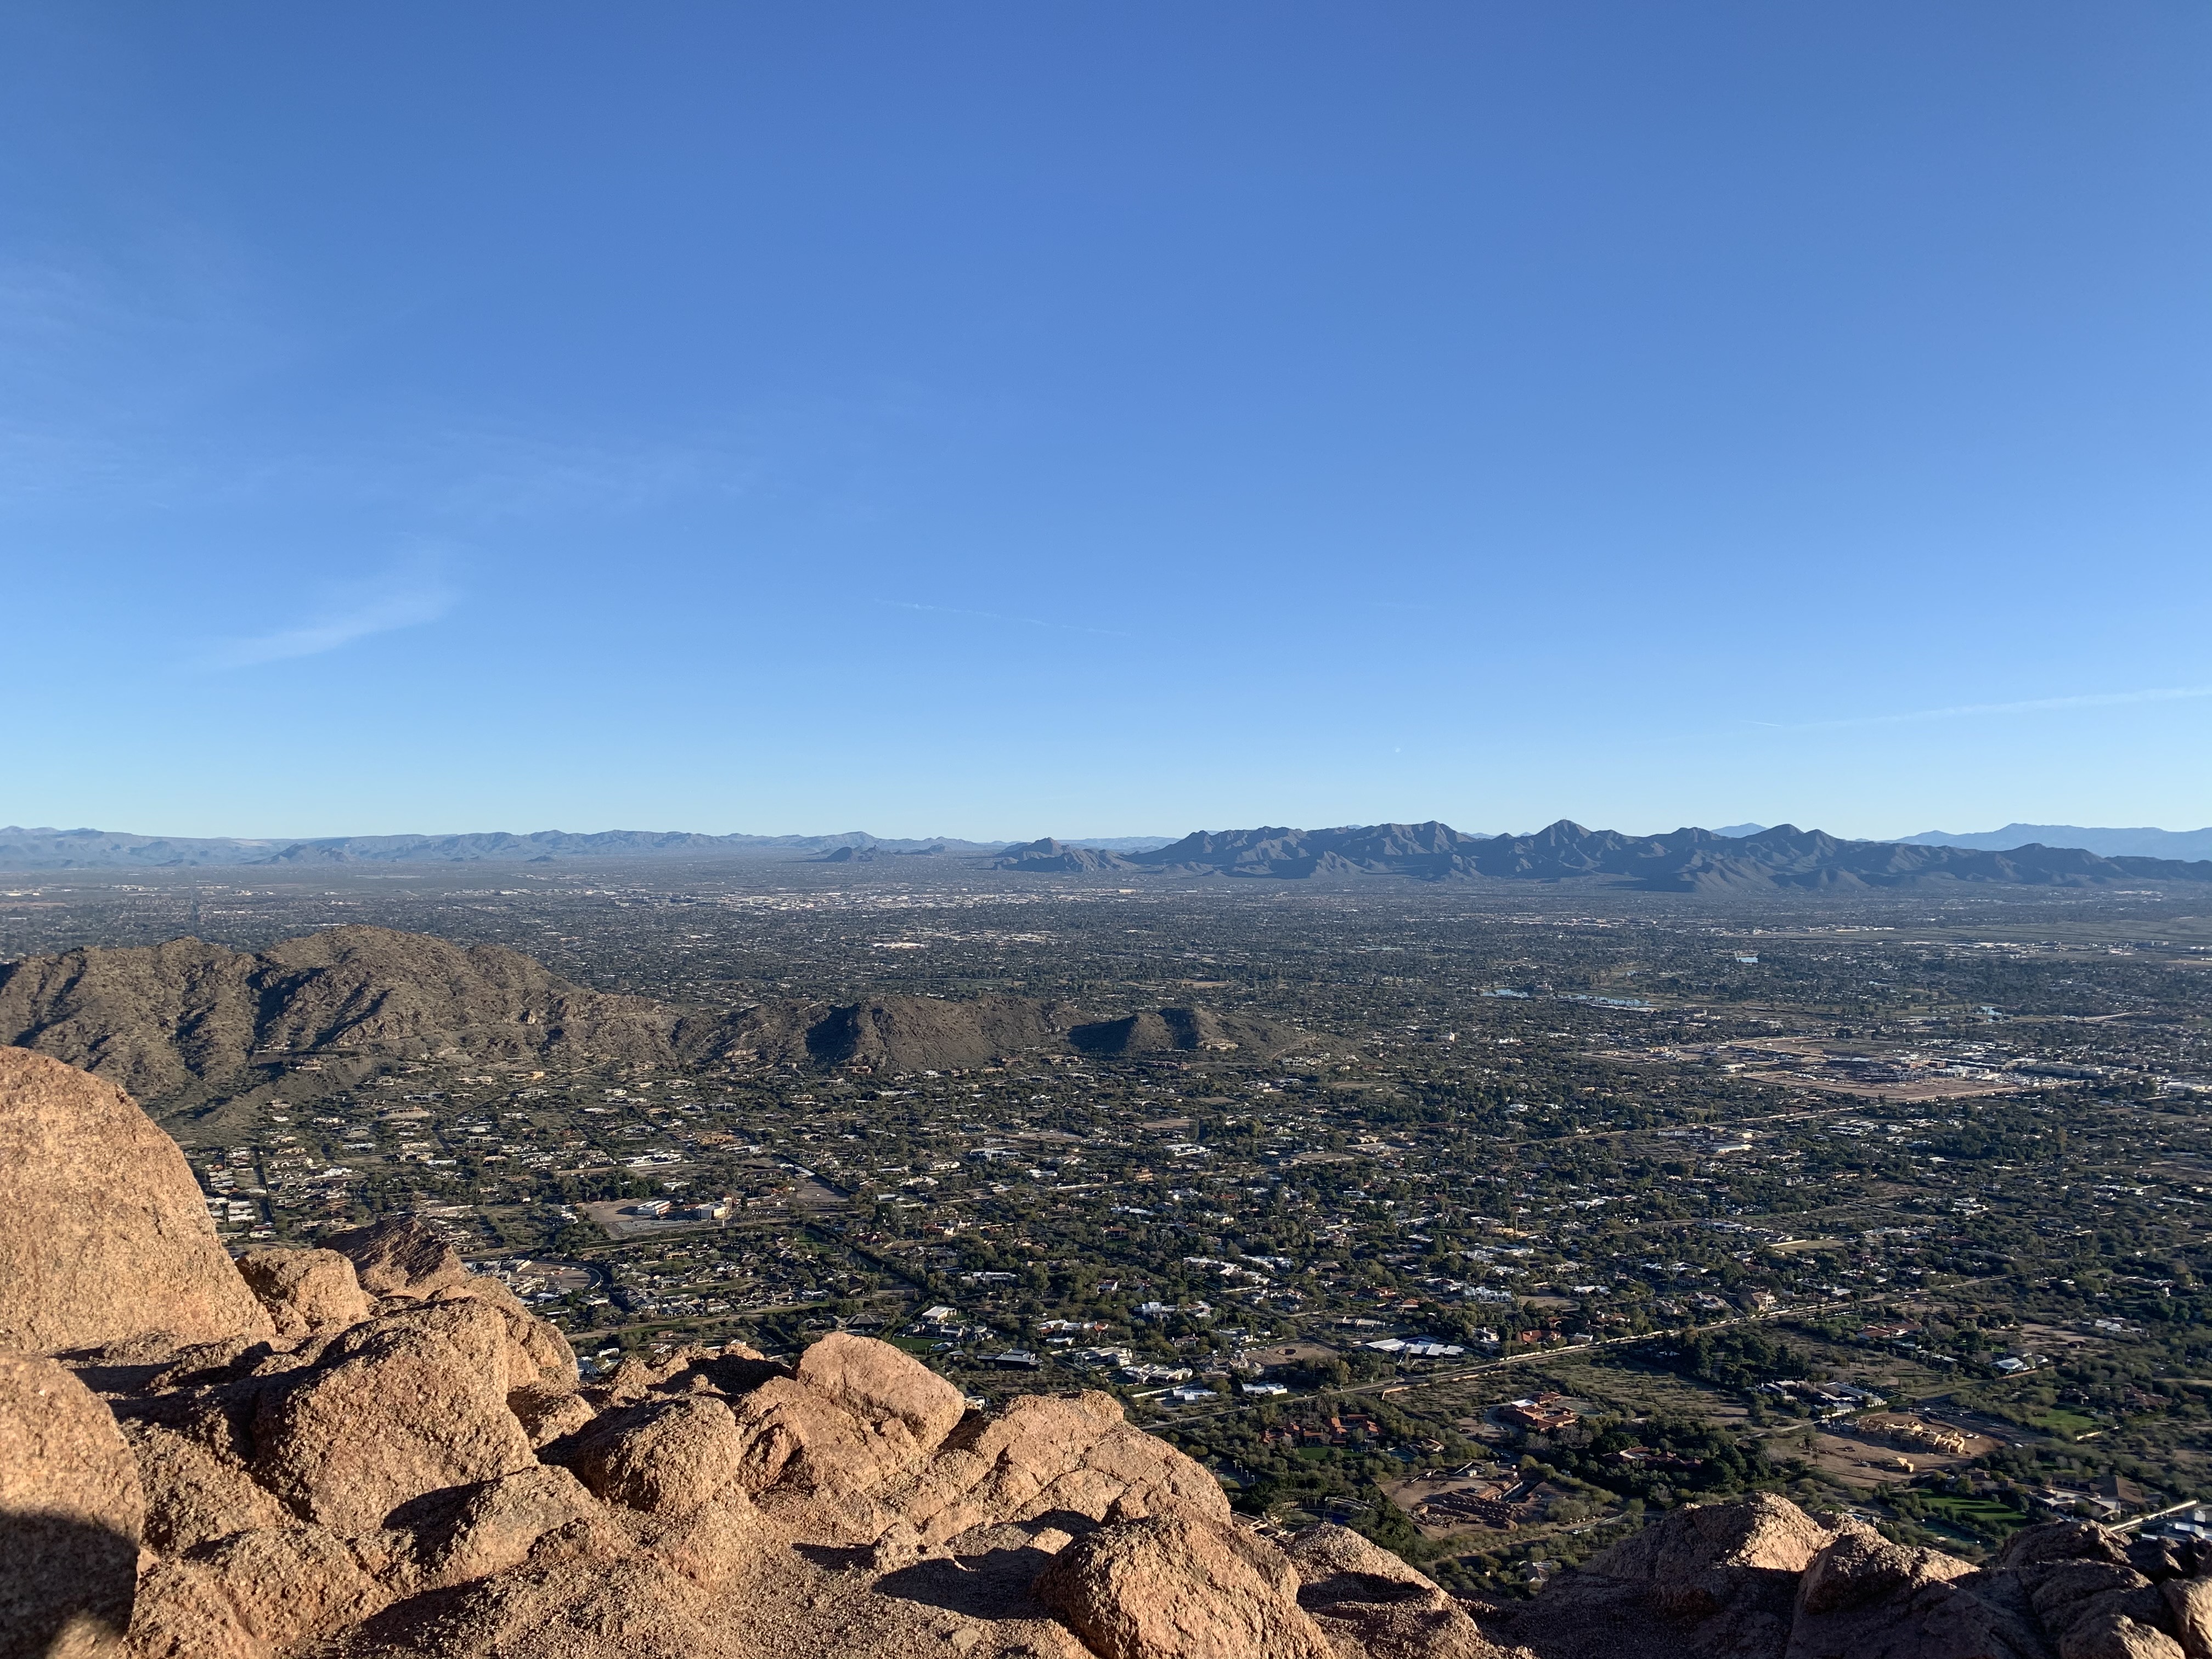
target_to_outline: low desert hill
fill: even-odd
[[[1283,879],[1391,875],[1421,879],[1574,884],[1643,891],[1716,893],[1796,890],[1856,890],[1959,884],[2082,887],[2161,881],[2212,883],[2212,862],[2102,855],[2082,850],[2031,844],[2001,852],[1945,846],[1844,840],[1785,824],[1739,837],[1692,827],[1651,837],[1590,830],[1564,819],[1529,836],[1469,835],[1437,822],[1306,830],[1279,827],[1195,833],[1155,850],[1116,854],[1045,842],[1011,849],[994,862],[996,869],[1032,873],[1105,872]]]
[[[1268,1054],[1284,1047],[1292,1033],[1270,1022],[1220,1014],[1200,1007],[1167,1007],[1079,1025],[1067,1033],[1068,1043],[1081,1052],[1103,1058],[1137,1058],[1199,1052],[1241,1050]]]
[[[440,939],[370,927],[341,927],[247,952],[186,939],[150,947],[83,949],[0,965],[0,1039],[75,1064],[152,1101],[239,1075],[255,1065],[315,1054],[409,1056],[462,1052],[491,1060],[623,1060],[657,1063],[753,1062],[819,1068],[858,1064],[894,1073],[969,1066],[1042,1049],[1137,1055],[1230,1044],[1267,1053],[1294,1040],[1286,1028],[1186,1008],[1122,1016],[1127,1040],[1089,1036],[1116,1024],[1097,1010],[1005,995],[958,1000],[895,994],[851,1004],[792,1000],[765,1002],[732,1015],[595,991],[566,981],[526,955],[500,946],[462,947]]]
[[[921,996],[889,996],[848,1005],[788,1001],[763,1005],[690,1042],[691,1052],[817,1066],[862,1064],[892,1072],[975,1066],[997,1057],[1060,1047],[1084,1014],[1063,1004],[1011,996],[987,996],[962,1001]]]
[[[1009,848],[993,862],[994,868],[1029,872],[1092,872],[1107,870],[1132,870],[1145,867],[1132,861],[1131,855],[1111,848],[1073,845],[1048,837]]]
[[[2212,1650],[2212,1577],[2197,1541],[2135,1539],[2082,1522],[2023,1528],[1981,1563],[1892,1542],[1856,1517],[1825,1522],[1772,1492],[1671,1510],[1510,1607],[1460,1599],[1360,1534],[1328,1522],[1290,1531],[1240,1514],[1210,1470],[1129,1423],[1103,1392],[1022,1395],[981,1410],[918,1358],[889,1344],[830,1330],[793,1355],[696,1346],[585,1375],[563,1336],[492,1278],[473,1275],[428,1223],[404,1215],[325,1236],[319,1247],[224,1253],[181,1153],[120,1090],[48,1057],[0,1047],[0,1654],[6,1659],[2197,1659]]]

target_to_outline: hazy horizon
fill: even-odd
[[[1147,841],[1166,844],[1194,834],[1276,826],[1307,830],[1375,824],[1442,822],[1466,834],[1506,837],[1531,836],[1559,821],[1577,822],[1592,831],[1611,830],[1632,836],[1657,836],[1694,827],[1735,836],[1790,826],[1806,832],[1826,830],[1826,826],[1783,817],[1767,823],[1720,823],[1698,821],[1656,827],[1589,823],[1561,817],[1520,828],[1498,829],[1452,822],[1431,812],[1409,818],[1349,818],[1338,824],[1291,824],[1278,817],[1256,817],[1246,823],[1197,824],[1171,832],[1124,830],[1082,836],[1048,831],[1000,835],[848,825],[841,829],[713,828],[679,824],[612,823],[584,828],[552,824],[320,830],[297,834],[242,830],[181,831],[113,824],[9,823],[0,826],[0,833],[84,832],[183,840],[231,841],[275,845],[338,839],[508,834],[676,834],[802,840],[863,835],[884,842],[957,841],[982,846],[1007,846],[1050,838],[1072,846]],[[2014,829],[2075,829],[2089,831],[2179,835],[2212,833],[2212,827],[2110,824],[2038,825],[2016,817],[1987,830],[1947,830],[1941,827],[1845,838],[1900,842],[1911,836],[1931,835],[1988,836]]]

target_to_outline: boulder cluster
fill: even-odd
[[[687,1349],[584,1379],[566,1340],[494,1281],[473,1276],[431,1227],[404,1217],[325,1237],[321,1249],[223,1252],[175,1146],[112,1085],[21,1048],[0,1056],[0,1658],[260,1659],[468,1655],[528,1659],[808,1659],[808,1656],[1053,1656],[1056,1659],[1563,1659],[1622,1653],[1810,1659],[2212,1659],[2212,1577],[2091,1526],[2030,1528],[1984,1566],[1893,1544],[1856,1522],[1832,1530],[1776,1497],[1676,1511],[1517,1608],[1467,1604],[1358,1534],[1329,1525],[1288,1534],[1237,1517],[1210,1474],[1093,1393],[1024,1397],[989,1414],[896,1346],[832,1332],[787,1364],[740,1346]]]

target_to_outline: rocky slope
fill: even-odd
[[[819,1067],[857,1064],[897,1072],[976,1065],[998,1056],[1069,1047],[1071,1032],[1109,1024],[1068,1005],[1006,996],[959,1000],[895,995],[850,1005],[781,1000],[726,1016],[590,990],[562,980],[531,957],[498,945],[464,948],[435,938],[369,927],[341,927],[247,953],[186,939],[153,947],[79,950],[0,965],[0,1042],[32,1048],[88,1069],[151,1101],[240,1074],[252,1066],[319,1053],[418,1056],[459,1051],[489,1059],[617,1060],[659,1063],[732,1061]],[[1205,1048],[1215,1016],[1200,1010],[1163,1010],[1136,1016],[1143,1034],[1118,1048],[1105,1036],[1077,1043],[1085,1053],[1157,1053]],[[1296,1035],[1260,1021],[1239,1020],[1225,1039],[1261,1051],[1283,1046]]]
[[[426,1224],[403,1217],[328,1237],[323,1248],[222,1257],[173,1146],[110,1085],[40,1056],[0,1050],[0,1125],[25,1208],[0,1208],[0,1659],[787,1659],[817,1654],[1091,1659],[2196,1659],[2212,1654],[2212,1579],[2185,1561],[2083,1525],[2029,1528],[1983,1566],[1889,1543],[1856,1522],[1832,1530],[1777,1497],[1674,1512],[1515,1609],[1469,1606],[1356,1534],[1328,1525],[1287,1534],[1238,1519],[1206,1469],[1127,1424],[1108,1395],[1030,1396],[987,1414],[902,1351],[839,1332],[784,1364],[742,1347],[684,1351],[583,1380],[563,1340],[492,1280],[474,1279]],[[82,1240],[52,1237],[44,1223],[85,1181],[87,1164],[138,1197],[93,1245],[111,1285],[41,1277]]]
[[[348,1049],[420,1054],[461,1047],[494,1057],[591,1055],[657,1061],[672,1054],[679,1016],[647,1000],[599,994],[566,982],[524,954],[493,945],[466,950],[434,938],[368,927],[340,927],[247,953],[186,939],[153,947],[79,950],[0,968],[0,1038],[82,1066],[139,1095],[155,1097],[242,1070],[253,1058]]]

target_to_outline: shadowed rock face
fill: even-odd
[[[197,1184],[180,1151],[119,1089],[61,1062],[21,1049],[0,1048],[0,1346],[38,1353],[116,1344],[161,1331],[186,1343],[272,1334],[270,1321],[218,1243]]]
[[[2084,1525],[2029,1528],[1981,1565],[1892,1544],[1854,1522],[1833,1530],[1772,1495],[1672,1512],[1517,1608],[1471,1611],[1387,1551],[1335,1526],[1285,1537],[1239,1519],[1204,1468],[1127,1423],[1109,1395],[1031,1396],[985,1416],[910,1354],[841,1332],[784,1364],[747,1349],[690,1350],[580,1383],[566,1342],[493,1281],[472,1279],[432,1230],[404,1217],[335,1237],[329,1250],[256,1252],[234,1267],[199,1225],[174,1238],[145,1218],[100,1245],[117,1279],[99,1285],[39,1271],[0,1276],[0,1330],[101,1328],[118,1341],[52,1358],[0,1352],[0,1659],[793,1659],[819,1654],[943,1659],[2212,1659],[2212,1577]],[[111,1185],[190,1183],[174,1150],[118,1091],[37,1056],[0,1054],[0,1121],[15,1125],[30,1210],[80,1191],[79,1154]],[[190,1330],[145,1323],[154,1304],[200,1309]]]
[[[72,1659],[108,1651],[131,1620],[144,1504],[133,1456],[107,1409],[68,1371],[49,1360],[0,1353],[0,1656],[7,1659]]]
[[[2166,1559],[2154,1578],[2132,1565],[2112,1534],[2087,1522],[2027,1528],[1980,1566],[1937,1552],[1896,1546],[1856,1520],[1830,1530],[1779,1498],[1762,1495],[1733,1503],[1681,1509],[1559,1579],[1532,1602],[1486,1618],[1486,1635],[1524,1644],[1542,1659],[1598,1659],[1632,1648],[1645,1659],[2189,1659],[2212,1651],[2212,1577],[2193,1576],[2202,1566]]]

